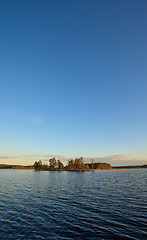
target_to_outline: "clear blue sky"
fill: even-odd
[[[51,155],[58,155],[62,158],[81,156],[89,158],[108,159],[112,165],[139,163],[147,163],[147,0],[140,0],[65,0],[51,0],[46,1],[38,0],[33,1],[0,0],[0,7],[0,135],[0,163],[9,162],[26,163],[32,163],[38,158],[47,159]]]

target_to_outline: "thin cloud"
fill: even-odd
[[[40,123],[44,122],[45,118],[40,116],[34,115],[26,115],[26,119],[36,124],[40,124]]]
[[[51,158],[55,157],[56,158],[65,159],[66,157],[62,155],[58,155],[46,154],[33,154],[29,155],[24,155],[24,157],[31,158]]]
[[[55,157],[56,159],[60,159],[65,164],[67,164],[68,160],[73,159],[74,159],[73,157],[69,157],[62,155],[56,154],[58,155],[52,154],[45,154],[33,153],[35,154],[21,155],[0,155],[0,158],[1,162],[6,163],[10,163],[10,162],[14,164],[25,164],[25,163],[29,164],[33,164],[35,160],[36,161],[41,160],[44,162],[48,162],[49,159]],[[97,156],[99,157],[85,157],[83,156],[85,164],[86,163],[91,163],[92,159],[93,159],[94,162],[106,162],[112,165],[113,166],[125,166],[142,164],[146,164],[147,163],[147,159],[140,158],[138,157],[134,157],[133,155],[129,154],[115,154],[117,155],[101,156],[103,157]]]
[[[132,155],[130,154],[118,154],[114,155],[110,155],[99,157],[101,156],[95,157],[91,157],[89,158],[98,159],[109,159],[114,160],[118,159],[121,160],[122,158],[122,160],[126,159],[130,159]]]
[[[96,157],[86,157],[85,160],[91,161],[93,159],[94,162],[99,161],[108,161],[112,163],[118,161],[122,161],[120,162],[125,161],[123,162],[127,161],[131,161],[138,160],[138,159],[133,157],[133,155],[129,154],[117,154],[115,155],[106,156],[98,157],[100,156]]]
[[[0,156],[0,159],[5,159],[18,158],[18,156]]]
[[[24,157],[29,158],[40,157],[44,156],[40,154],[32,154],[30,155],[24,155]]]

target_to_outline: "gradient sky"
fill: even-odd
[[[46,160],[51,156],[56,156],[64,160],[82,156],[88,159],[102,160],[113,165],[126,165],[147,163],[147,0],[62,0],[37,0],[33,1],[27,0],[23,1],[17,0],[0,0],[0,109],[0,163],[33,164],[35,160],[41,159]]]

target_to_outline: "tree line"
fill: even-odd
[[[90,171],[92,169],[110,169],[112,168],[110,164],[106,163],[93,163],[93,161],[92,159],[92,163],[88,163],[84,164],[84,162],[83,157],[79,157],[81,158],[76,158],[74,161],[73,159],[69,160],[67,166],[64,166],[62,162],[60,160],[56,160],[56,158],[53,158],[49,159],[49,165],[45,164],[43,164],[41,160],[35,162],[34,165],[35,170],[40,170],[57,171],[80,171],[78,172],[86,171]]]

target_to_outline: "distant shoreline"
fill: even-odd
[[[144,167],[140,168],[125,168],[113,169],[115,168],[109,169],[102,169],[100,170],[104,170],[117,171],[146,171],[147,169],[147,168],[142,168]],[[95,169],[98,170],[100,169]]]
[[[141,168],[147,168],[147,164],[143,164],[145,165],[139,165],[125,166],[113,166],[112,169],[119,169],[117,170],[122,169],[141,169],[139,168],[143,169]]]
[[[32,165],[25,166],[21,165],[14,165],[4,164],[0,164],[0,169],[34,169],[34,166]]]
[[[90,171],[94,171],[92,172],[97,171],[109,171],[118,172],[122,172],[137,171],[147,171],[147,168],[131,168],[127,169],[123,168],[119,169],[115,169],[111,168],[113,169],[96,169],[90,170],[92,169],[88,170],[88,172]],[[37,171],[33,168],[1,168],[0,166],[0,170],[32,170]],[[40,171],[51,172],[62,172],[64,171],[65,173],[65,170],[57,171],[50,171],[46,170],[42,170]],[[70,171],[66,170],[66,172],[83,172],[81,171]]]
[[[147,168],[147,165],[140,165],[136,166],[115,166],[110,169],[93,169],[97,171],[102,170],[120,171],[136,171],[145,170],[146,172]],[[0,164],[0,169],[26,169],[30,170],[28,169],[33,169],[35,170],[34,166],[32,165],[25,166],[21,165],[14,165],[4,164]],[[91,168],[90,170],[92,170]]]

